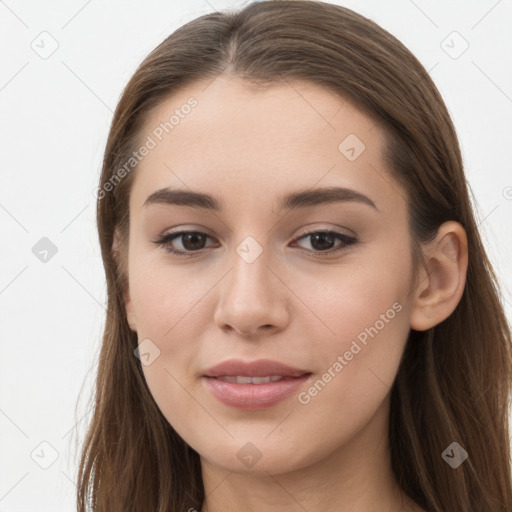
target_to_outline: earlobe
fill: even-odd
[[[426,330],[440,323],[451,315],[460,301],[465,286],[468,261],[467,238],[464,228],[458,222],[449,221],[442,224],[435,239],[423,248],[424,260],[418,283],[414,291],[413,304],[411,312],[410,323],[412,329],[420,331]]]

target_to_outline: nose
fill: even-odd
[[[283,330],[289,322],[289,298],[290,292],[278,272],[269,266],[267,259],[263,253],[254,261],[249,263],[235,253],[231,270],[219,284],[218,289],[219,297],[214,316],[214,321],[222,330],[248,336],[268,336]]]

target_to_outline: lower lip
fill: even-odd
[[[203,377],[208,388],[219,401],[226,405],[238,408],[252,410],[261,409],[273,406],[295,393],[309,378],[312,374],[306,374],[302,376],[294,378],[285,378],[279,381],[260,384],[241,384],[223,381],[212,377]]]

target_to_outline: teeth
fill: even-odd
[[[248,376],[223,376],[218,378],[219,380],[241,384],[260,384],[279,381],[284,378],[281,376],[250,377]]]

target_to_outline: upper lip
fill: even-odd
[[[261,359],[253,361],[245,361],[237,359],[229,359],[206,370],[204,375],[208,377],[235,376],[248,376],[252,377],[261,376],[271,376],[298,377],[312,372],[302,369],[291,367],[280,362],[268,359]]]

